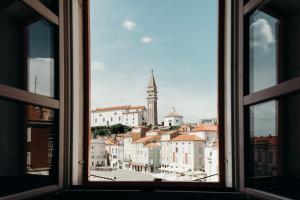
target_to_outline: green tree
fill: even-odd
[[[125,133],[132,130],[132,128],[128,126],[120,124],[118,124],[110,126],[109,130],[111,134],[118,134]]]

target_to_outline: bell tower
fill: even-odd
[[[157,126],[157,120],[158,122],[157,115],[157,99],[158,101],[157,92],[158,94],[157,89],[154,76],[153,74],[153,70],[151,70],[151,74],[149,82],[147,88],[147,125],[156,126]]]

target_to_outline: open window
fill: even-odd
[[[260,197],[273,199],[282,196],[298,199],[299,193],[296,185],[299,185],[299,163],[297,157],[299,157],[299,146],[297,143],[299,136],[298,132],[299,128],[298,117],[300,113],[298,104],[299,100],[300,78],[299,67],[300,63],[299,56],[295,53],[299,51],[299,18],[300,5],[298,1],[283,1],[279,0],[263,1],[249,0],[243,5],[241,1],[239,7],[239,48],[237,49],[239,53],[239,62],[238,66],[239,78],[239,128],[241,168],[242,172],[241,181],[241,189],[250,194]]]
[[[1,45],[0,50],[1,67],[0,80],[0,180],[1,189],[0,192],[0,197],[35,189],[35,195],[41,191],[46,192],[58,190],[59,180],[59,140],[62,135],[59,119],[63,118],[61,111],[61,84],[61,80],[60,75],[63,75],[63,65],[60,65],[60,60],[63,56],[59,57],[59,34],[58,1],[13,1],[5,0],[0,2],[0,18],[1,34],[0,41]],[[57,13],[53,13],[47,6],[51,7]],[[28,192],[26,196],[30,196]]]
[[[123,186],[165,186],[200,187],[205,186],[214,187],[224,187],[224,81],[224,43],[224,1],[193,1],[189,3],[180,0],[176,1],[157,2],[147,1],[130,1],[126,3],[121,1],[103,1],[89,0],[87,6],[86,20],[87,46],[87,54],[86,65],[91,67],[86,72],[86,91],[85,100],[91,104],[85,104],[85,164],[84,179],[86,185],[108,187]]]

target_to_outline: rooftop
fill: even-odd
[[[196,126],[195,126],[193,130],[194,131],[210,131],[217,132],[218,130],[218,126],[216,125],[200,124]]]
[[[173,112],[169,113],[166,117],[165,115],[164,118],[169,117],[183,117],[183,116],[175,112]]]
[[[135,106],[125,105],[123,106],[119,106],[109,107],[101,108],[97,108],[93,110],[91,111],[93,112],[100,111],[104,111],[119,110],[128,110],[141,109],[143,110],[147,108],[144,106]]]
[[[144,146],[146,147],[159,147],[161,145],[158,143],[150,143],[146,145]]]
[[[176,137],[171,140],[172,141],[204,141],[204,139],[202,139],[194,135],[180,135]]]
[[[148,136],[141,138],[133,142],[136,143],[143,143],[148,141],[157,139],[157,136]]]

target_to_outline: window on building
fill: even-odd
[[[7,195],[41,187],[47,187],[51,185],[58,185],[58,140],[61,133],[58,121],[60,114],[60,101],[59,90],[60,78],[58,72],[64,67],[58,65],[59,61],[58,53],[59,51],[58,33],[59,29],[58,16],[38,1],[35,6],[25,1],[1,1],[0,6],[0,13],[1,17],[0,24],[1,29],[0,34],[0,58],[1,62],[0,83],[0,139],[1,143],[0,148],[0,198]],[[43,5],[45,13],[41,13],[39,9]],[[53,2],[53,5],[58,7],[58,2]]]
[[[218,111],[222,111],[221,93],[216,89],[224,86],[218,80],[221,65],[218,61],[218,0],[192,1],[188,3],[183,0],[166,1],[152,0],[139,1],[131,0],[125,2],[118,0],[105,1],[101,0],[90,0],[90,13],[91,61],[90,75],[91,81],[90,108],[100,107],[109,110],[115,108],[123,110],[124,120],[119,117],[120,124],[112,125],[106,128],[108,132],[116,128],[119,134],[108,134],[104,140],[108,143],[116,143],[123,148],[119,153],[124,151],[123,155],[130,155],[131,161],[120,166],[112,172],[94,170],[90,166],[86,166],[87,181],[99,184],[104,184],[116,176],[113,183],[120,184],[124,181],[153,181],[158,177],[163,177],[163,184],[169,181],[182,182],[192,182],[196,184],[201,184],[205,182],[215,182],[212,184],[219,184],[223,181],[224,165],[219,162],[224,151],[220,151],[213,160],[214,173],[206,173],[202,171],[205,160],[205,149],[213,145],[219,151],[222,147],[222,128],[218,129],[219,124],[209,124],[218,136],[213,144],[202,142],[207,139],[193,134],[192,129],[203,129],[203,124],[198,124],[199,120],[207,117],[212,118],[217,118],[222,115]],[[161,171],[163,157],[169,161],[171,166],[177,162],[176,168],[169,167],[165,173]],[[162,135],[170,136],[166,151],[162,152]],[[132,143],[124,142],[124,135],[134,138]],[[192,142],[195,146],[192,151],[183,147]],[[189,126],[192,128],[182,133],[182,126]],[[151,169],[152,173],[144,173],[144,168]],[[182,15],[182,10],[186,11],[189,15]],[[178,27],[178,22],[184,26],[183,28]],[[188,168],[182,164],[190,164]],[[90,132],[95,132],[92,126]],[[128,172],[127,168],[134,169]],[[180,172],[181,178],[177,177]],[[188,66],[186,70],[183,66]],[[144,119],[140,123],[139,119]],[[209,179],[204,177],[214,177]]]
[[[245,116],[240,118],[240,129],[245,137],[240,137],[242,141],[246,141],[245,145],[241,145],[239,152],[244,161],[245,171],[245,179],[240,180],[245,184],[246,191],[250,193],[253,188],[267,198],[274,194],[295,199],[300,198],[297,186],[300,182],[299,176],[300,172],[300,162],[295,158],[300,156],[299,146],[296,141],[300,139],[298,132],[299,128],[299,124],[297,120],[300,115],[299,105],[297,105],[300,100],[300,62],[299,57],[296,52],[300,51],[300,20],[299,16],[300,8],[298,1],[288,1],[280,0],[262,1],[257,4],[253,4],[254,0],[250,0],[244,5],[240,4],[240,10],[245,9],[240,14],[240,26],[245,27],[243,32],[241,28],[238,36],[245,38],[238,48],[239,54],[239,63],[245,63],[239,65],[239,73],[243,75],[240,80],[240,102],[239,116]]]

